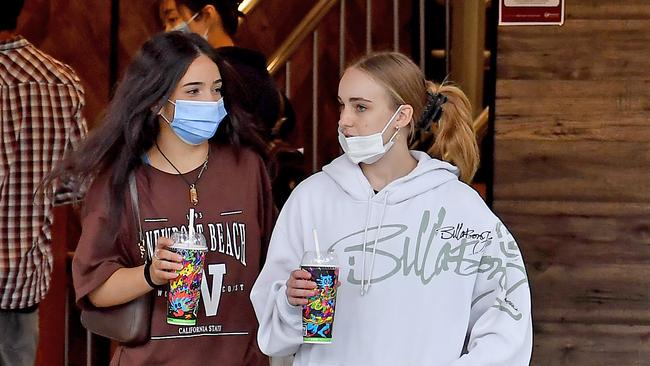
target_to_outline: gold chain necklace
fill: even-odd
[[[204,161],[201,169],[196,179],[191,183],[186,179],[184,174],[180,172],[170,160],[166,156],[161,150],[156,142],[155,144],[157,149],[161,154],[166,161],[174,168],[189,187],[189,195],[190,201],[195,207],[198,203],[198,192],[196,186],[197,183],[201,177],[204,171],[207,167],[209,155],[210,155],[210,147],[208,144],[208,152]]]

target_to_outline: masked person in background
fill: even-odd
[[[82,307],[107,307],[123,304],[141,296],[154,296],[150,340],[144,344],[132,347],[120,346],[114,354],[111,365],[155,364],[159,365],[200,364],[211,361],[224,365],[268,365],[268,359],[259,352],[255,338],[257,323],[248,296],[263,261],[274,216],[274,211],[269,182],[261,156],[265,147],[255,134],[249,117],[238,104],[242,92],[235,74],[204,39],[196,35],[171,32],[158,35],[145,43],[128,69],[109,105],[103,124],[91,136],[77,154],[66,160],[53,176],[72,176],[93,182],[87,193],[82,219],[82,233],[73,262],[73,277],[77,303]],[[166,321],[167,305],[164,286],[178,275],[180,256],[167,249],[172,231],[187,231],[189,207],[195,210],[195,230],[206,235],[208,251],[206,255],[196,326],[169,325]],[[128,184],[130,175],[136,176],[144,244],[137,239]]]
[[[180,26],[183,21],[178,13],[175,0],[160,0],[158,4],[158,13],[159,19],[162,24],[163,30],[167,32],[171,31]]]
[[[521,366],[529,364],[532,346],[531,299],[523,259],[513,237],[475,191],[467,185],[478,167],[478,149],[471,125],[470,104],[458,87],[430,83],[410,59],[400,53],[380,53],[367,56],[347,69],[339,83],[340,118],[338,124],[339,142],[345,153],[296,188],[283,208],[274,229],[265,266],[253,288],[251,297],[260,325],[258,340],[263,352],[274,357],[296,353],[294,365],[498,365]],[[302,252],[315,250],[312,229],[318,229],[321,250],[335,251],[341,265],[333,328],[333,344],[302,344],[301,308],[317,287],[307,272],[299,269]],[[431,151],[434,158],[422,152],[407,150],[414,123],[434,122],[435,145]]]
[[[175,0],[175,8],[170,0],[162,0],[160,4],[161,19],[166,30],[172,29],[199,34],[206,39],[214,47],[216,52],[234,67],[246,88],[251,103],[243,107],[257,118],[262,137],[266,140],[269,157],[268,167],[271,176],[274,199],[277,207],[281,208],[292,190],[305,176],[303,154],[287,142],[296,122],[292,106],[288,99],[277,87],[266,67],[266,59],[263,54],[254,50],[236,46],[234,41],[242,14],[237,8],[241,0]]]

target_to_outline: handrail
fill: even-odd
[[[332,6],[333,6],[340,0],[320,0],[309,12],[287,38],[272,56],[267,65],[267,69],[270,74],[274,75],[294,53],[302,41],[320,24],[320,20],[325,16]]]
[[[252,10],[252,9],[256,7],[260,1],[261,0],[243,0],[238,7],[239,11],[245,14],[249,14]]]
[[[485,135],[487,131],[489,116],[489,105],[475,118],[472,124],[476,137],[478,143],[480,144]]]

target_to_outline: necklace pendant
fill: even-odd
[[[190,185],[189,194],[190,201],[192,204],[196,206],[198,203],[198,193],[196,188],[194,184]]]

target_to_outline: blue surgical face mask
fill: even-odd
[[[189,27],[189,23],[191,23],[199,14],[199,12],[197,12],[187,21],[183,21],[173,28],[172,27],[171,31],[179,31],[183,33],[192,33],[191,29]],[[209,27],[201,35],[204,39],[208,40]]]
[[[191,22],[198,16],[199,12],[197,12],[187,21],[182,21],[177,25],[173,28],[172,27],[171,31],[179,31],[183,33],[192,33],[192,32],[189,27],[189,23]]]
[[[170,126],[176,135],[184,142],[191,145],[198,145],[206,141],[214,136],[217,130],[219,125],[227,115],[223,99],[223,98],[215,102],[209,101],[200,101],[178,100],[174,103],[170,99],[169,102],[175,105],[174,117],[171,123],[161,112],[160,115]]]

